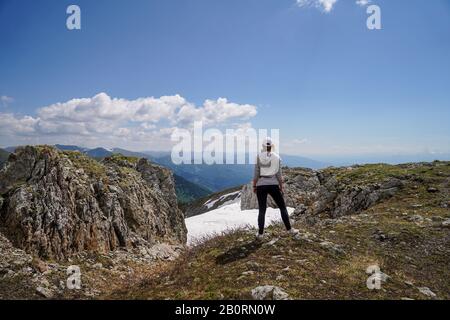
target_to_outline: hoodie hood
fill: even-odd
[[[279,170],[280,164],[280,158],[278,154],[273,152],[267,153],[269,152],[261,152],[258,156],[260,168],[260,174],[263,176],[271,176],[277,174]]]

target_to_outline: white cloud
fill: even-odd
[[[62,103],[57,103],[38,109],[35,117],[27,115],[21,116],[10,113],[0,113],[0,143],[10,145],[13,140],[15,144],[32,143],[65,143],[81,141],[83,145],[114,147],[118,146],[127,147],[131,144],[140,149],[148,148],[169,147],[171,133],[176,127],[191,128],[194,121],[202,120],[205,126],[235,126],[236,122],[241,123],[257,115],[257,108],[249,104],[241,104],[230,102],[225,98],[214,100],[208,99],[201,106],[197,106],[179,95],[165,96],[158,98],[148,97],[131,100],[111,97],[105,93],[100,93],[90,98],[73,99]]]
[[[304,144],[308,142],[308,139],[304,138],[300,139],[296,139],[292,140],[292,143],[295,144]]]
[[[363,7],[369,5],[367,4],[371,3],[371,0],[357,0],[356,3],[358,5]]]
[[[333,8],[337,1],[338,0],[296,0],[297,5],[301,7],[309,6],[313,6],[319,8],[325,12],[327,13],[331,12]]]
[[[0,101],[1,105],[5,107],[10,103],[14,102],[14,99],[11,97],[5,95],[1,95],[3,96],[0,96]]]

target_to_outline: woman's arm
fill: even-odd
[[[280,191],[283,192],[283,180],[282,173],[281,158],[279,164],[279,169],[276,175],[276,177],[279,183]]]
[[[253,190],[256,191],[256,185],[259,179],[260,175],[260,170],[259,159],[257,156],[254,169],[253,186]]]

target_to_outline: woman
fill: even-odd
[[[298,233],[298,230],[292,228],[289,219],[289,217],[282,193],[283,193],[283,183],[281,169],[281,160],[278,154],[273,152],[274,146],[270,138],[266,138],[262,146],[263,147],[262,152],[258,155],[255,166],[253,184],[253,190],[257,195],[259,209],[258,224],[259,229],[257,235],[257,239],[262,239],[264,234],[265,216],[267,204],[267,196],[270,195],[277,205],[280,210],[282,219],[287,230],[292,234]]]

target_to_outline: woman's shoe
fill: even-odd
[[[288,234],[289,233],[292,235],[297,235],[299,232],[299,230],[294,228],[290,228],[292,229],[288,230]]]
[[[258,231],[256,235],[256,240],[260,241],[263,240],[264,236],[264,234],[260,234]]]

